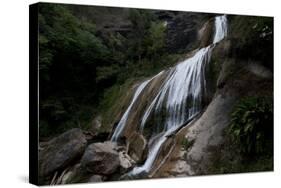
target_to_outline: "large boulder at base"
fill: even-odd
[[[94,143],[88,146],[81,160],[81,162],[82,168],[91,173],[97,174],[108,175],[113,173],[117,170],[120,165],[119,153],[115,150],[116,146],[116,144],[112,142],[105,142],[103,143]]]
[[[74,128],[56,137],[48,142],[47,146],[40,151],[39,156],[39,174],[43,177],[48,176],[55,172],[55,171],[63,169],[69,165],[80,157],[81,157],[86,147],[87,142],[83,133],[81,129],[75,128]]]
[[[140,134],[135,132],[136,133],[133,133],[129,139],[128,153],[134,161],[138,162],[142,162],[146,157],[148,150],[147,146],[147,142],[143,135]]]

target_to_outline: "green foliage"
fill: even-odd
[[[152,58],[156,59],[160,57],[162,52],[165,45],[165,40],[164,42],[165,36],[165,30],[166,28],[163,23],[159,22],[160,23],[152,22],[150,27],[148,31],[148,35],[145,40],[146,40],[147,50],[147,55]]]
[[[97,98],[98,82],[96,82],[96,69],[99,64],[103,62],[109,62],[110,58],[108,56],[109,52],[107,48],[99,38],[95,35],[95,26],[87,22],[82,22],[75,17],[65,6],[53,4],[39,4],[39,53],[40,85],[45,86],[40,88],[40,135],[49,136],[51,132],[54,134],[65,130],[71,127],[77,127],[84,118],[85,114],[91,111],[86,111],[81,115],[81,110],[90,103],[93,103],[95,98]]]
[[[129,52],[128,57],[129,59],[141,61],[141,59],[145,59],[154,60],[160,57],[165,44],[165,27],[163,23],[156,20],[156,19],[150,11],[146,10],[141,10],[134,9],[130,10],[129,19],[132,24],[132,31],[129,36],[128,39],[129,46],[128,50]]]
[[[273,71],[273,18],[269,17],[243,16],[230,16],[229,34],[231,39],[236,42],[233,44],[233,50],[232,54],[240,58],[254,60],[259,62]]]
[[[137,60],[140,62],[143,57],[144,53],[144,41],[145,35],[146,35],[149,28],[149,18],[148,18],[150,15],[148,11],[139,10],[135,9],[131,9],[129,15],[129,19],[132,25],[132,31],[128,37],[131,40],[128,40],[128,59],[133,60]]]
[[[120,9],[100,8],[87,7],[83,6],[76,7],[68,5],[41,3],[39,6],[39,50],[40,88],[40,136],[52,136],[73,127],[87,128],[95,115],[112,113],[116,108],[114,103],[118,103],[118,99],[121,95],[120,88],[127,87],[126,83],[130,80],[141,80],[152,75],[174,63],[179,55],[169,54],[165,53],[165,28],[161,21],[157,20],[151,11],[145,10],[131,9],[126,13]],[[114,30],[108,30],[102,25],[106,19],[111,18],[112,11],[119,14],[115,24],[123,24],[121,17],[126,19],[123,21],[130,23],[130,29],[125,34]]]
[[[211,158],[211,163],[207,170],[208,174],[235,173],[249,172],[266,171],[273,171],[273,105],[272,97],[247,97],[240,100],[234,108],[231,117],[231,125],[225,129],[224,140],[220,147],[214,148]]]
[[[223,152],[219,151],[217,151],[217,153],[212,156],[212,162],[207,171],[208,174],[218,174],[237,173],[249,172],[268,171],[272,171],[273,169],[273,155],[268,155],[256,156],[249,158],[251,159],[240,158],[235,149],[233,150],[228,150]]]
[[[186,150],[187,151],[191,146],[192,148],[192,144],[193,145],[195,140],[190,140],[185,138],[183,139],[181,144],[185,151]]]
[[[116,118],[118,114],[124,110],[129,104],[132,93],[133,92],[127,92],[131,89],[132,85],[135,81],[136,80],[128,79],[124,84],[120,85],[117,84],[105,90],[99,106],[99,112],[102,116],[102,126],[99,131],[102,132],[107,132],[111,131],[112,126],[117,120]]]
[[[238,145],[241,153],[247,155],[263,153],[264,151],[268,149],[267,146],[268,141],[272,141],[273,133],[273,113],[272,98],[262,97],[263,98],[257,97],[250,97],[242,100],[238,103],[231,115],[231,125],[229,128],[228,132],[231,137],[232,141]]]

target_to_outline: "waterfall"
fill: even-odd
[[[163,73],[163,71],[162,71],[155,76],[150,79],[145,81],[139,85],[135,92],[132,100],[130,104],[127,109],[123,115],[116,128],[113,135],[112,134],[111,141],[117,141],[122,132],[125,127],[128,117],[133,106],[138,98],[138,97],[149,82]]]
[[[160,109],[165,108],[168,114],[165,120],[164,133],[149,150],[148,157],[143,165],[139,167],[135,167],[132,171],[127,174],[132,175],[136,175],[144,172],[148,173],[151,169],[156,158],[163,144],[167,139],[167,135],[168,135],[175,130],[183,123],[189,119],[193,118],[201,109],[201,100],[206,88],[205,73],[205,65],[209,62],[213,45],[198,50],[194,56],[180,63],[175,67],[172,70],[159,92],[145,112],[141,122],[141,130],[143,131],[146,122],[151,115],[160,111]],[[215,44],[223,39],[227,33],[227,20],[225,15],[215,17],[215,32],[213,42]]]
[[[165,81],[163,86],[146,111],[142,119],[141,124],[141,130],[143,131],[146,121],[153,111],[157,114],[161,112],[159,111],[164,108],[166,111],[167,117],[161,122],[165,122],[164,131],[183,123],[191,116],[198,112],[200,110],[202,90],[206,89],[205,88],[205,76],[204,72],[205,68],[205,64],[209,61],[210,53],[210,47],[207,47],[200,50],[192,57],[182,62],[172,69],[170,74]],[[186,108],[187,103],[188,101],[191,108]]]
[[[212,50],[215,44],[223,39],[227,33],[227,19],[225,15],[221,16],[217,16],[214,23],[215,31],[213,40],[213,44],[199,50],[191,57],[181,62],[169,70],[166,78],[162,84],[158,92],[143,114],[140,125],[140,131],[143,132],[147,123],[151,117],[158,116],[162,113],[166,113],[159,122],[154,122],[160,132],[155,134],[162,134],[149,149],[148,156],[145,162],[142,166],[136,167],[127,174],[130,175],[137,175],[143,172],[148,173],[151,169],[163,144],[167,141],[167,136],[179,128],[182,124],[191,119],[201,111],[202,105],[202,99],[206,90],[205,70],[205,66],[210,60]],[[160,73],[139,85],[129,106],[125,112],[117,126],[115,131],[110,141],[116,141],[121,134],[125,126],[131,110],[136,101],[148,84],[148,83],[163,72]]]
[[[227,19],[225,15],[221,16],[217,16],[215,19],[215,27],[216,29],[213,42],[214,44],[222,40],[227,34]]]
[[[146,111],[142,119],[140,128],[142,132],[146,122],[149,117],[153,111],[159,112],[164,106],[168,112],[168,116],[165,121],[164,130],[166,130],[174,126],[180,125],[185,121],[191,116],[195,114],[200,110],[201,104],[201,99],[205,89],[206,89],[205,80],[205,65],[209,62],[213,46],[211,45],[201,49],[192,57],[180,63],[174,68],[173,68],[164,85]],[[223,39],[227,34],[227,19],[225,15],[215,17],[215,32],[213,42],[215,44]],[[187,102],[189,102],[189,108],[186,108]],[[162,105],[166,102],[165,106]]]
[[[143,117],[141,125],[141,130],[143,130],[145,123],[152,112],[158,113],[160,108],[165,108],[168,114],[165,120],[164,133],[157,141],[149,150],[148,157],[144,164],[140,167],[135,167],[130,173],[133,175],[138,174],[141,172],[148,172],[150,171],[160,149],[163,143],[167,140],[167,136],[176,129],[182,124],[189,119],[193,117],[201,110],[201,103],[202,93],[205,88],[205,78],[204,76],[205,64],[209,61],[210,57],[211,47],[207,47],[201,49],[192,57],[184,61],[176,66],[172,71],[168,77],[160,91],[146,111]],[[188,100],[191,104],[186,104]],[[191,106],[189,109],[187,105]]]

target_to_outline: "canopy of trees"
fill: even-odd
[[[130,23],[125,34],[114,30],[108,31],[97,28],[96,20],[88,14],[92,12],[93,6],[89,12],[89,7],[79,7],[79,9],[69,5],[49,4],[40,4],[39,9],[39,31],[40,91],[40,136],[49,136],[54,133],[58,133],[73,126],[84,126],[91,116],[99,110],[101,101],[104,100],[104,93],[107,89],[117,85],[123,84],[128,78],[148,76],[166,65],[167,52],[165,54],[165,25],[159,20],[149,11],[134,9],[127,9],[126,19]]]

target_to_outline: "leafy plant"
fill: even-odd
[[[237,105],[231,115],[231,124],[229,128],[228,132],[231,137],[231,140],[235,143],[240,147],[240,152],[247,155],[263,153],[267,149],[266,145],[270,141],[272,141],[273,133],[273,111],[272,98],[268,97],[247,97],[249,98],[242,99]]]
[[[190,140],[186,138],[185,137],[182,141],[182,147],[185,148],[183,149],[187,151],[191,146],[192,148],[192,144],[193,145],[195,140]]]

